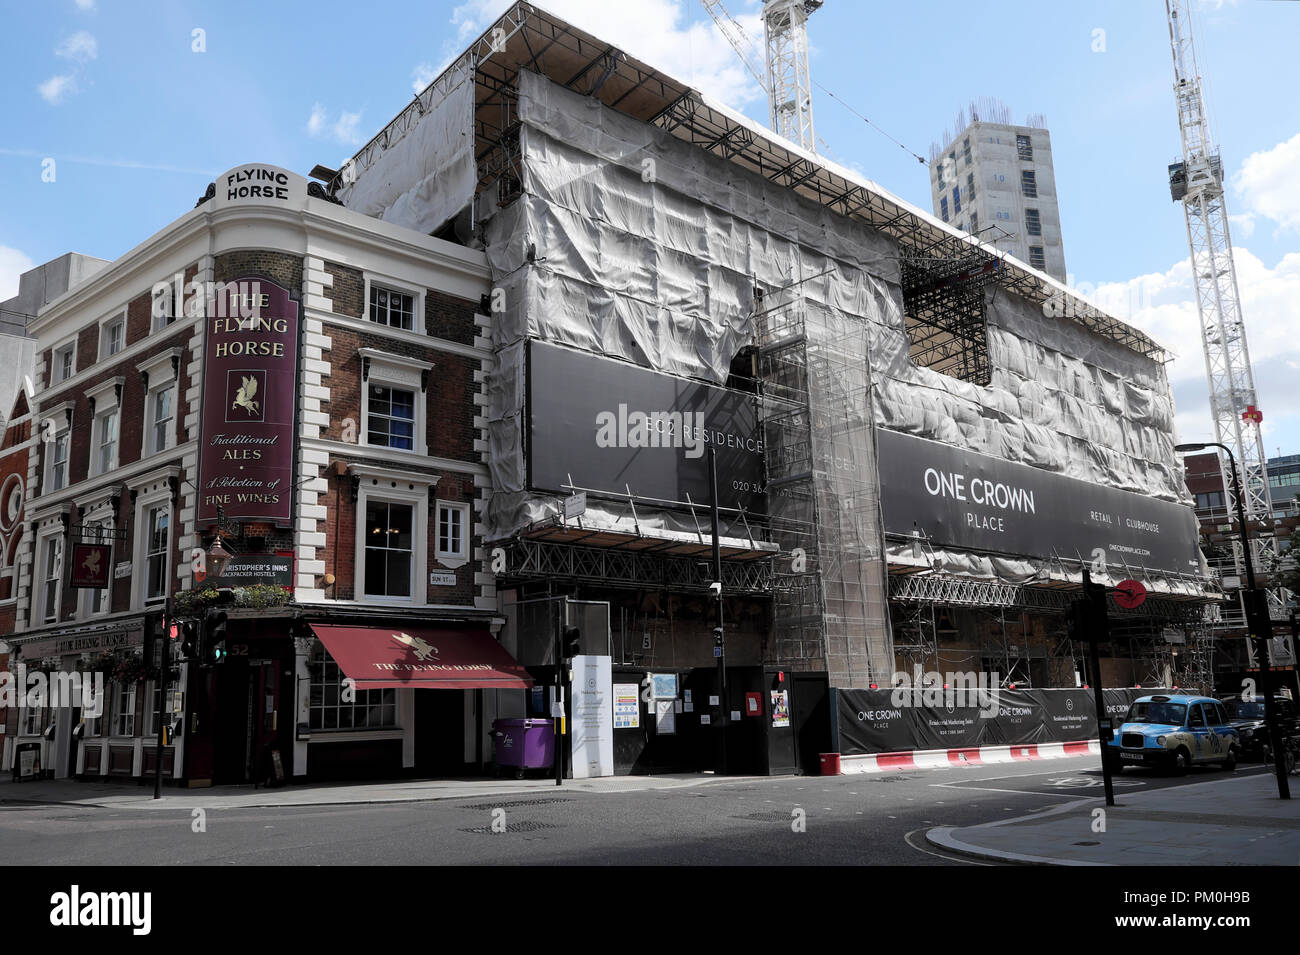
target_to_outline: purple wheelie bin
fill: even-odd
[[[514,718],[494,720],[493,724],[494,758],[498,775],[502,766],[514,768],[516,778],[523,778],[525,770],[550,768],[553,764],[554,754],[554,735],[552,721],[547,719]]]

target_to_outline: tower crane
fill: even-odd
[[[1262,420],[1251,366],[1230,237],[1221,158],[1211,139],[1197,66],[1190,19],[1190,0],[1165,0],[1175,75],[1174,87],[1182,145],[1182,160],[1168,167],[1171,198],[1183,203],[1208,381],[1210,406],[1218,442],[1231,449],[1239,468],[1242,500],[1248,526],[1264,520],[1272,527],[1273,511],[1260,424]],[[1256,566],[1269,574],[1278,562],[1277,542],[1271,530],[1251,538]],[[1289,593],[1280,587],[1269,589],[1270,616],[1283,617]],[[1236,511],[1232,481],[1223,482],[1229,516]],[[1234,548],[1238,577],[1242,572],[1241,548]]]
[[[769,99],[769,124],[773,130],[810,152],[816,152],[811,95],[811,78],[808,58],[807,17],[823,5],[823,0],[766,0],[762,10],[765,38],[765,55],[761,58],[746,32],[728,11],[721,0],[701,0],[702,4],[752,75],[758,80]]]

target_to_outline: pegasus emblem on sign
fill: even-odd
[[[232,403],[232,408],[242,407],[251,415],[260,413],[260,407],[259,402],[255,401],[254,397],[257,392],[258,384],[256,377],[248,376],[242,376],[242,383],[236,394],[235,399]]]
[[[103,554],[98,550],[88,552],[83,559],[83,568],[93,576],[97,576],[99,572],[99,564]]]
[[[439,649],[431,645],[421,638],[412,636],[403,632],[392,635],[394,640],[406,646],[412,650],[418,660],[422,662],[431,659],[435,659]]]

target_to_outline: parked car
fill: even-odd
[[[1107,758],[1116,772],[1130,765],[1162,766],[1182,772],[1196,764],[1217,762],[1230,771],[1235,768],[1240,752],[1239,732],[1229,723],[1227,712],[1220,701],[1208,697],[1185,695],[1151,695],[1142,697],[1132,703],[1124,721],[1115,733],[1107,748]]]
[[[1265,698],[1258,694],[1245,698],[1238,694],[1221,698],[1230,723],[1238,731],[1243,757],[1264,758],[1269,749],[1269,736],[1265,721]],[[1296,735],[1300,730],[1300,721],[1295,703],[1288,697],[1274,694],[1273,701],[1282,737]]]

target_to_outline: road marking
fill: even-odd
[[[1066,776],[1048,780],[1047,785],[1062,788],[1094,788],[1104,786],[1105,781],[1102,777]],[[1112,785],[1116,787],[1140,787],[1148,785],[1145,781],[1128,779],[1130,780],[1112,778]]]
[[[996,863],[955,855],[946,855],[920,846],[911,840],[916,833],[924,833],[924,829],[917,829],[907,833],[903,837],[906,844],[915,850],[947,861],[980,866],[992,866]]]
[[[1029,795],[1046,796],[1055,798],[1059,798],[1060,792],[1039,792],[1032,790],[1014,790],[989,787],[983,787],[953,784],[930,784],[934,786],[946,788],[953,788],[961,790],[974,790],[988,792],[995,792],[1022,795]]]
[[[1052,769],[1040,770],[1033,772],[1020,773],[986,777],[977,777],[971,781],[979,782],[994,781],[1004,779],[1017,779],[1026,778],[1034,776],[1041,776],[1060,775],[1062,771],[1060,767]],[[932,783],[933,786],[944,786],[951,785],[945,783]],[[1102,768],[1098,765],[1095,770],[1100,773]]]

